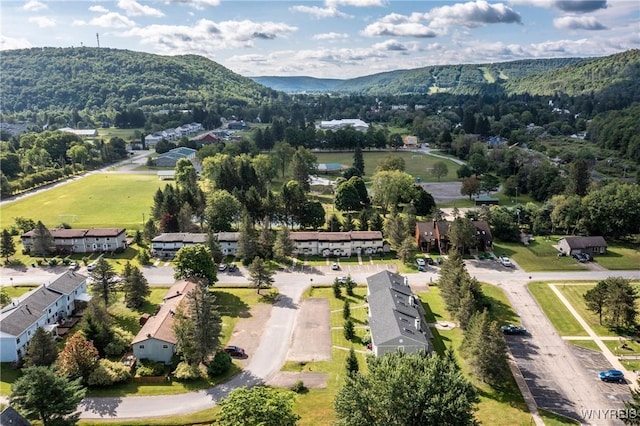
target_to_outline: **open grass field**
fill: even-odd
[[[369,180],[376,171],[377,165],[384,159],[390,156],[398,156],[404,159],[406,166],[406,172],[417,178],[419,177],[424,182],[436,182],[438,179],[429,172],[435,162],[443,161],[447,164],[448,170],[448,174],[440,179],[444,182],[457,180],[456,170],[459,166],[451,161],[446,160],[422,154],[403,151],[369,152],[365,151],[363,154],[365,165],[365,180]],[[348,166],[353,165],[353,152],[326,153],[320,152],[315,153],[319,163],[339,163]],[[329,174],[330,179],[338,175],[335,174]]]
[[[594,261],[607,269],[614,270],[636,270],[640,269],[640,242],[626,244],[614,243],[607,248],[607,254],[595,256]]]
[[[567,336],[587,336],[588,334],[577,321],[564,305],[560,301],[550,288],[546,282],[536,282],[528,285],[528,289],[532,294],[543,311],[560,335]]]
[[[575,346],[591,350],[597,352],[601,352],[601,350],[599,346],[592,340],[568,340],[567,343],[569,343]]]
[[[123,139],[128,142],[134,140],[139,141],[139,137],[135,138],[136,131],[140,132],[144,132],[144,128],[134,129],[123,129],[112,127],[108,128],[99,128],[98,131],[99,138],[103,139],[107,141],[114,137],[119,137]]]
[[[155,175],[125,174],[95,174],[10,203],[2,206],[0,218],[0,228],[7,229],[14,225],[14,217],[24,217],[43,222],[50,229],[64,222],[75,228],[106,227],[123,227],[129,229],[142,229],[143,216],[148,219],[153,200],[153,196],[158,188],[164,188],[167,182],[158,180]]]
[[[526,247],[521,242],[494,242],[494,251],[497,256],[505,255],[511,257],[523,270],[532,272],[541,271],[556,271],[579,270],[586,270],[586,266],[581,264],[571,257],[557,257],[558,251],[553,247],[561,237],[552,237],[546,239],[538,237]]]

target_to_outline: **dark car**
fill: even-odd
[[[427,264],[432,266],[436,264],[435,263],[434,261],[431,257],[427,257],[426,260]]]
[[[602,371],[598,373],[598,377],[603,381],[608,382],[613,382],[626,383],[623,371],[612,369],[610,370]]]
[[[501,326],[501,330],[504,334],[511,335],[521,335],[526,334],[526,330],[523,326],[519,326],[511,324],[509,324]]]
[[[224,351],[233,357],[244,357],[245,353],[244,349],[241,348],[236,346],[225,346]]]
[[[585,254],[581,253],[576,253],[572,255],[572,256],[581,263],[584,263],[588,261],[588,259]]]
[[[228,272],[235,272],[237,270],[237,266],[236,265],[232,263],[233,264],[229,264],[228,268]]]

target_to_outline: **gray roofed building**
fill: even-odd
[[[410,353],[422,352],[429,353],[434,349],[431,341],[433,337],[424,317],[424,310],[420,300],[413,293],[405,277],[388,271],[383,271],[367,278],[368,290],[367,299],[369,306],[369,323],[372,340],[372,349],[375,355],[379,356],[400,350]]]
[[[21,334],[35,322],[39,320],[46,312],[60,297],[59,293],[48,289],[43,285],[26,294],[26,296],[17,303],[13,302],[3,309],[0,324],[0,331],[17,337]]]
[[[74,271],[68,271],[51,283],[47,285],[47,288],[63,294],[68,295],[72,294],[87,278],[84,276]]]
[[[568,236],[559,240],[558,245],[559,250],[564,253],[570,255],[577,253],[588,253],[592,255],[599,254],[606,254],[608,246],[603,236]]]
[[[13,408],[11,406],[7,406],[0,414],[0,425],[5,426],[31,426],[31,423],[27,420],[21,415]]]

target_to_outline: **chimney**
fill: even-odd
[[[421,331],[421,322],[420,318],[415,318],[415,326],[416,330]]]
[[[405,286],[409,286],[408,277],[406,276],[404,276],[404,284]]]

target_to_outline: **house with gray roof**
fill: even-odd
[[[578,253],[586,253],[591,255],[606,254],[608,246],[603,236],[568,236],[558,241],[558,249],[563,253],[567,255],[572,255]]]
[[[110,252],[127,247],[126,238],[126,228],[101,228],[79,229],[64,229],[50,229],[50,231],[56,251],[60,253],[80,253],[105,252]],[[28,252],[33,248],[35,229],[22,234],[21,239],[24,249]]]
[[[16,362],[26,353],[26,348],[38,327],[42,327],[51,332],[55,332],[57,326],[68,318],[77,310],[79,301],[88,302],[91,298],[87,293],[87,277],[73,271],[67,271],[52,282],[43,284],[31,291],[16,299],[0,310],[0,362]]]
[[[152,255],[161,258],[170,258],[174,257],[178,250],[185,246],[200,244],[206,244],[207,233],[162,233],[152,239],[152,243],[151,251]],[[237,251],[239,232],[220,232],[216,234],[223,255],[228,256],[234,256]]]
[[[409,353],[431,353],[433,349],[432,340],[433,336],[425,320],[425,312],[420,300],[412,291],[408,284],[407,278],[389,271],[382,271],[367,278],[367,299],[369,307],[369,323],[372,341],[372,350],[377,357],[400,350]]]
[[[8,405],[0,414],[0,425],[5,426],[31,426],[31,423],[21,415],[15,409]]]

